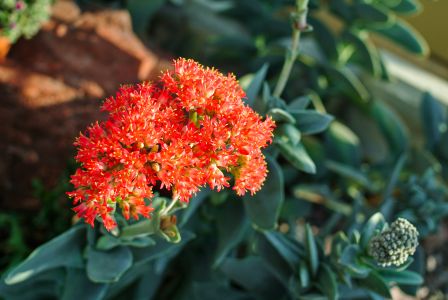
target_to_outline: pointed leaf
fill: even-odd
[[[339,297],[338,291],[338,287],[335,274],[330,268],[327,264],[321,264],[318,275],[318,284],[320,288],[321,292],[323,292],[327,296],[329,300],[337,300]]]
[[[423,37],[409,25],[409,24],[402,20],[398,20],[395,24],[390,27],[381,29],[376,29],[375,31],[399,45],[403,48],[415,54],[428,55],[429,51],[429,47]]]
[[[304,110],[308,107],[311,102],[311,98],[307,95],[296,98],[288,104],[288,109],[295,110]]]
[[[327,114],[323,114],[313,110],[289,110],[289,112],[295,119],[297,126],[301,133],[306,134],[314,134],[319,133],[327,129],[330,123],[333,121],[334,117]]]
[[[372,106],[372,112],[371,110],[372,117],[376,120],[381,131],[384,135],[388,143],[389,147],[392,152],[393,157],[396,158],[404,152],[407,148],[409,144],[409,135],[407,129],[402,121],[397,114],[382,102],[378,101],[375,101]]]
[[[382,72],[381,67],[381,58],[378,51],[368,37],[365,31],[351,30],[344,31],[343,38],[353,44],[356,49],[353,54],[352,59],[357,62],[360,66],[366,70],[371,74],[376,77],[380,76]]]
[[[64,285],[64,279],[66,272],[64,267],[57,267],[59,268],[48,269],[37,274],[28,280],[15,284],[9,285],[3,280],[4,276],[0,282],[0,299],[17,300],[53,299],[56,299],[60,294],[60,287]]]
[[[336,90],[338,92],[346,96],[356,105],[362,108],[366,108],[366,104],[370,102],[370,95],[367,89],[364,85],[352,71],[347,68],[341,67],[336,67],[330,66],[327,68],[327,72],[329,79]]]
[[[392,25],[395,20],[395,16],[391,13],[385,8],[381,6],[370,3],[357,3],[353,5],[353,7],[356,14],[357,22],[363,24],[367,23],[371,26],[375,26],[388,27]]]
[[[269,242],[276,250],[285,261],[289,264],[291,268],[295,268],[300,259],[300,255],[303,251],[292,241],[288,240],[288,238],[282,234],[278,232],[272,231],[268,231],[264,233],[266,238]]]
[[[287,123],[294,124],[296,123],[296,119],[288,112],[282,109],[278,108],[272,108],[266,113],[270,116],[271,116],[274,121],[276,121],[276,123]]]
[[[326,139],[325,140],[326,148],[328,157],[333,160],[340,163],[357,168],[359,167],[361,160],[361,148],[359,139],[352,130],[343,124],[336,121],[331,124],[329,128],[325,134]]]
[[[319,254],[318,254],[316,242],[310,226],[311,225],[307,224],[305,226],[305,241],[306,253],[307,253],[306,257],[308,258],[309,268],[313,277],[317,275],[317,273],[319,266]]]
[[[368,189],[372,186],[372,184],[365,174],[363,173],[359,170],[347,165],[339,163],[334,161],[329,160],[325,162],[325,166],[330,170],[340,175],[341,176],[354,181],[361,185],[362,186]]]
[[[365,225],[362,231],[361,238],[361,243],[362,247],[366,248],[371,238],[375,235],[377,231],[381,232],[386,224],[386,222],[382,214],[380,213],[374,213],[376,214],[372,215]]]
[[[281,153],[293,166],[302,171],[308,173],[313,174],[316,172],[316,168],[315,164],[307,152],[302,144],[300,143],[295,146],[289,143],[279,143],[275,145],[277,145]]]
[[[421,3],[417,0],[401,0],[401,2],[396,6],[392,7],[392,10],[398,14],[406,15],[410,15],[415,14],[421,12],[423,8]]]
[[[26,260],[16,267],[6,276],[5,281],[8,285],[16,284],[26,280],[29,278],[47,270],[59,267],[83,267],[83,261],[81,251],[85,242],[85,226],[76,226],[34,250]]]
[[[274,132],[274,142],[277,143],[289,143],[295,146],[296,145],[300,142],[301,138],[301,133],[294,125],[290,124],[278,124]]]
[[[299,265],[299,276],[300,284],[302,288],[308,288],[310,284],[310,276],[308,268],[306,263],[304,262],[306,261],[301,261]]]

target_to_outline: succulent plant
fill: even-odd
[[[391,224],[391,226],[372,238],[369,243],[368,252],[376,261],[381,266],[387,267],[392,265],[399,266],[405,263],[409,257],[414,254],[418,244],[418,230],[410,222],[403,218],[399,218]]]
[[[30,38],[36,34],[40,28],[43,22],[45,22],[49,17],[52,0],[8,0],[0,2],[0,36],[6,36],[12,44],[20,37]]]

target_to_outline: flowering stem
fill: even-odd
[[[167,206],[160,212],[160,216],[168,215],[169,212],[173,209],[177,202],[178,202],[179,198],[177,195],[176,197],[172,199],[171,203]]]
[[[129,237],[134,237],[140,235],[150,235],[154,234],[157,230],[158,228],[158,224],[154,224],[154,220],[152,219],[147,219],[123,228],[121,234],[120,232],[120,237],[128,238]]]
[[[308,0],[296,0],[296,5],[297,11],[292,15],[293,21],[293,27],[291,47],[288,50],[286,54],[284,63],[281,71],[280,76],[274,91],[273,95],[276,97],[280,97],[285,87],[291,72],[292,68],[297,57],[298,56],[301,33],[302,32],[308,29],[307,19],[308,7]]]
[[[166,216],[171,212],[180,198],[176,196],[171,202],[170,204],[161,210],[156,219],[156,221],[152,219],[148,219],[129,226],[124,227],[121,233],[120,237],[129,237],[137,235],[150,235],[155,233],[159,230],[159,226],[160,226],[159,222],[162,218],[162,217]]]

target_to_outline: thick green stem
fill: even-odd
[[[291,47],[286,54],[284,63],[281,71],[280,76],[274,91],[273,96],[280,97],[285,87],[290,75],[293,66],[296,59],[298,55],[301,32],[307,30],[308,26],[307,22],[308,4],[308,0],[296,0],[296,6],[297,10],[293,16],[293,26]]]
[[[151,219],[146,219],[132,225],[123,228],[120,237],[122,237],[126,238],[133,237],[141,235],[151,235],[157,232],[159,224],[158,223],[158,218],[157,220]]]
[[[132,237],[140,235],[149,235],[154,234],[160,230],[160,221],[163,217],[168,215],[173,212],[173,209],[180,198],[176,197],[172,199],[168,206],[164,207],[160,212],[156,212],[151,219],[143,220],[135,224],[124,227],[120,235],[122,237]]]
[[[164,209],[160,212],[160,216],[168,215],[169,213],[174,207],[178,201],[179,199],[179,197],[175,197],[174,200],[173,198],[169,205],[164,208],[166,209]]]

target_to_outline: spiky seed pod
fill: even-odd
[[[393,265],[398,266],[402,265],[407,260],[409,256],[413,255],[418,245],[418,230],[410,222],[403,218],[399,218],[391,224],[391,226],[372,238],[369,243],[368,252],[376,261],[379,265],[385,267]]]

